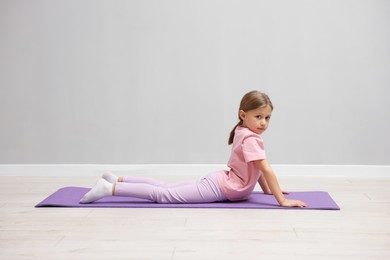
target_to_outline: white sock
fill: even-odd
[[[114,185],[108,182],[104,179],[100,179],[92,189],[87,193],[84,196],[80,201],[80,203],[84,204],[86,203],[90,203],[107,196],[111,196],[112,194],[112,186]]]
[[[115,183],[119,181],[118,180],[119,178],[111,172],[108,171],[106,172],[102,175],[102,178],[111,183]]]

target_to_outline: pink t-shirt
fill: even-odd
[[[218,183],[225,196],[231,201],[243,200],[248,199],[254,189],[257,182],[262,173],[256,165],[255,161],[265,159],[266,157],[263,141],[261,137],[247,128],[238,126],[235,131],[234,140],[232,146],[232,152],[228,164],[230,171],[223,171],[218,174]]]

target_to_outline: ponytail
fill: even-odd
[[[237,127],[243,125],[241,124],[243,123],[241,119],[235,126],[230,133],[230,135],[228,141],[228,145],[231,145],[233,142],[235,134],[235,131]]]

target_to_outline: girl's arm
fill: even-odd
[[[272,193],[265,179],[264,174],[261,174],[261,175],[258,181],[259,184],[265,195],[266,194],[272,195]]]
[[[272,195],[272,193],[263,174],[261,174],[259,179],[258,182],[260,186],[263,191],[264,194]],[[282,190],[282,193],[285,194],[289,194],[289,192],[287,191]]]
[[[296,206],[300,207],[304,207],[308,206],[303,202],[298,200],[289,200],[285,198],[280,188],[279,184],[275,175],[271,167],[266,159],[262,160],[260,160],[256,161],[256,163],[257,167],[261,170],[264,176],[265,181],[269,188],[269,189],[275,197],[279,204],[284,207],[292,207]],[[259,183],[260,181],[262,179],[259,179]]]

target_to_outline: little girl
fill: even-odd
[[[248,199],[253,191],[257,181],[265,194],[273,194],[281,207],[307,207],[304,202],[297,200],[289,200],[285,198],[281,190],[276,177],[266,158],[263,141],[260,135],[267,129],[271,116],[273,106],[269,98],[266,94],[256,91],[251,91],[242,98],[238,114],[239,121],[230,134],[228,145],[232,144],[232,152],[228,163],[229,171],[223,170],[211,173],[207,176],[199,180],[174,184],[167,184],[154,179],[141,177],[118,177],[107,171],[91,190],[81,199],[79,203],[90,203],[107,196],[125,196],[146,199],[158,203],[205,203],[225,201],[236,201]]]

